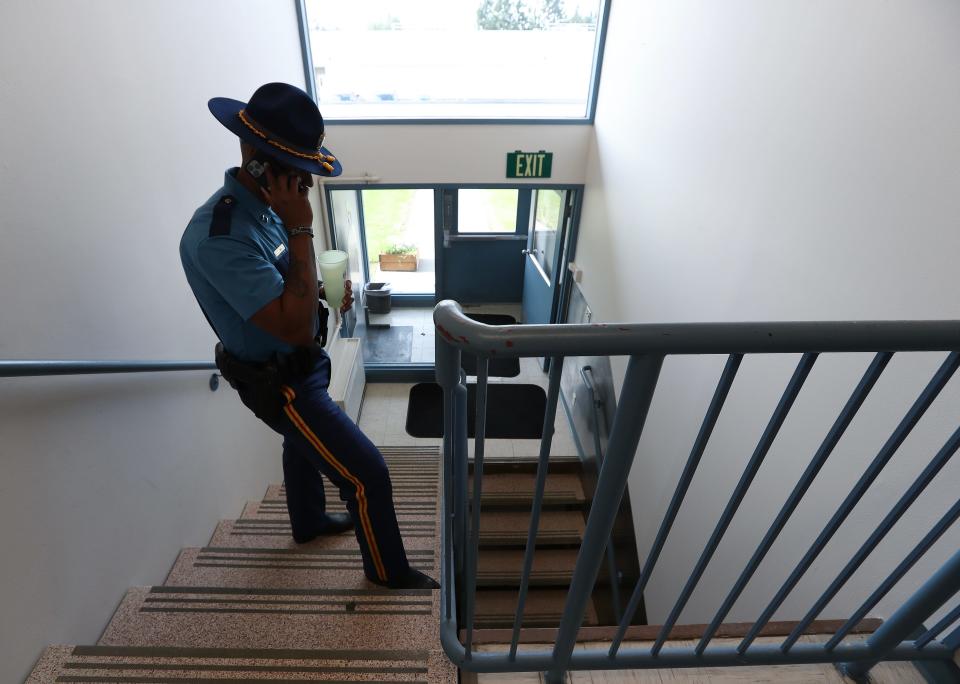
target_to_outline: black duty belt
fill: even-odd
[[[283,385],[310,374],[324,353],[322,346],[298,347],[291,354],[277,355],[268,362],[260,363],[240,361],[228,353],[220,342],[215,346],[215,362],[221,374],[234,389],[238,390],[242,402],[260,418],[272,426],[280,419],[288,400],[281,391]]]
[[[236,389],[255,388],[259,386],[276,387],[283,383],[304,377],[314,370],[317,362],[324,353],[322,347],[315,345],[308,347],[299,347],[289,354],[276,356],[267,362],[253,362],[241,361],[225,350],[222,343],[217,343],[215,350],[215,362],[223,377]]]

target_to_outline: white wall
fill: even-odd
[[[259,84],[273,80],[304,83],[294,3],[269,0],[146,3],[117,0],[62,2],[41,0],[0,5],[0,100],[5,105],[0,140],[0,200],[4,243],[0,253],[0,358],[211,359],[214,339],[185,282],[178,256],[179,237],[193,210],[221,184],[223,170],[239,160],[238,142],[206,111],[207,98],[219,95],[246,99]],[[128,585],[161,583],[181,546],[205,544],[218,519],[239,515],[244,500],[261,496],[267,484],[280,480],[279,438],[249,415],[226,385],[213,395],[206,385],[209,372],[0,380],[0,537],[4,559],[0,567],[0,681],[21,681],[47,643],[93,643]]]
[[[582,125],[529,126],[507,125],[343,125],[329,124],[326,142],[343,163],[345,177],[356,177],[366,174],[378,177],[384,183],[524,183],[523,179],[506,179],[506,155],[517,150],[530,151],[544,150],[554,153],[551,179],[535,183],[583,184],[592,133],[591,127]]]
[[[875,1],[646,0],[613,4],[577,257],[584,273],[582,286],[598,320],[643,322],[835,319],[959,319],[955,258],[960,246],[960,78],[960,6],[952,0]],[[748,358],[646,596],[651,622],[662,620],[674,603],[781,394],[797,359]],[[861,356],[821,359],[681,621],[710,619],[870,360]],[[729,619],[755,619],[941,361],[943,354],[895,359],[786,531]],[[629,484],[642,556],[651,543],[716,384],[723,359],[668,359]],[[957,425],[960,384],[955,378],[778,616],[797,618],[925,464]],[[960,462],[949,466],[823,617],[838,617],[893,567],[893,554],[912,546],[957,498]],[[902,595],[957,547],[960,536],[955,530],[899,588]],[[893,601],[886,601],[875,613],[889,616]]]

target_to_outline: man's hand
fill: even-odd
[[[352,281],[348,280],[344,280],[344,287],[345,292],[340,309],[340,313],[345,313],[351,309],[354,301],[352,287]],[[322,285],[319,285],[319,297],[324,300],[326,296],[325,289]]]
[[[317,307],[317,274],[313,240],[300,236],[289,240],[290,261],[284,279],[283,293],[255,313],[250,320],[264,331],[294,346],[310,346],[316,333]],[[266,170],[269,190],[261,188],[262,196],[276,212],[288,229],[311,226],[313,217],[306,190],[311,182],[308,176],[304,183],[297,174],[274,174],[268,164]]]
[[[302,190],[299,176],[295,174],[288,174],[274,175],[271,164],[265,164],[269,190],[261,187],[261,192],[265,200],[275,211],[288,229],[299,227],[311,227],[313,222],[313,212],[307,196],[307,187],[303,186]]]

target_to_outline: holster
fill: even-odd
[[[321,300],[318,304],[318,309],[319,331],[315,339],[315,340],[321,347],[325,347],[327,343],[328,333],[329,310],[324,305]]]
[[[222,376],[239,394],[242,402],[259,418],[269,424],[277,421],[282,415],[283,409],[288,402],[281,390],[282,386],[305,376],[313,370],[317,360],[322,353],[322,348],[318,346],[296,348],[290,355],[276,355],[269,362],[257,363],[241,361],[229,354],[224,348],[222,342],[215,345],[215,362]]]

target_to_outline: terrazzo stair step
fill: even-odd
[[[407,519],[432,518],[436,516],[438,510],[439,502],[435,494],[432,499],[421,498],[416,500],[394,497],[394,505],[398,520]],[[240,520],[289,520],[288,513],[285,500],[268,500],[259,502],[247,502],[240,516]],[[338,499],[327,497],[326,510],[332,513],[346,511],[345,504]]]
[[[518,601],[518,590],[499,590],[483,589],[477,592],[476,603],[476,629],[512,628]],[[540,627],[555,627],[559,624],[568,594],[567,590],[532,588],[528,592],[525,604],[522,625],[527,628]],[[599,624],[593,601],[589,601],[583,625],[590,626]]]
[[[413,475],[409,478],[391,478],[394,500],[401,499],[422,499],[437,496],[437,490],[440,485],[440,473],[426,472]],[[287,504],[287,492],[285,486],[276,484],[268,486],[262,502],[279,503]],[[329,504],[341,503],[339,490],[328,481],[325,481],[323,490]]]
[[[284,549],[294,552],[307,552],[316,548],[347,549],[357,547],[357,540],[352,531],[333,536],[323,536],[305,544],[297,544],[292,538],[289,525],[272,525],[268,526],[252,525],[246,520],[222,520],[218,524],[207,545],[209,547],[277,549]],[[428,526],[405,527],[402,533],[405,550],[427,550],[435,548],[437,534]]]
[[[339,649],[375,645],[386,650],[439,648],[438,592],[431,590],[392,590],[376,587],[341,589],[275,590],[249,587],[226,588],[218,587],[135,587],[128,591],[98,642],[102,646],[169,646],[203,648],[252,648]]]
[[[244,532],[262,536],[291,537],[292,533],[288,516],[275,516],[271,518],[259,517],[232,520],[234,532]],[[405,538],[435,538],[439,533],[437,515],[425,516],[402,516],[398,513],[398,522],[401,535]],[[356,546],[357,542],[354,533],[346,532],[342,534],[323,537],[330,545],[339,547]]]
[[[486,549],[479,553],[477,579],[477,587],[514,587],[519,586],[523,566],[524,550],[494,550]],[[530,580],[530,586],[555,586],[568,587],[572,576],[577,554],[577,549],[538,549],[535,555]]]
[[[481,547],[526,546],[530,522],[530,513],[510,511],[481,512],[479,540]],[[561,546],[580,545],[585,528],[583,516],[580,511],[543,511],[539,520],[536,542],[537,547],[548,546]]]
[[[536,478],[534,473],[488,473],[483,476],[482,489],[482,507],[520,507],[526,509],[530,508],[535,490]],[[543,503],[544,507],[559,506],[581,506],[588,502],[578,475],[562,473],[549,475],[545,482]],[[473,480],[471,476],[469,485],[472,492]]]
[[[434,476],[439,481],[440,463],[439,447],[393,447],[382,446],[378,447],[391,474],[392,479],[411,486],[420,483],[424,483],[423,476]],[[286,495],[282,484],[269,485],[265,498],[269,499],[282,498]],[[336,492],[327,479],[328,491]]]
[[[351,683],[376,682],[387,684],[457,684],[457,670],[441,652],[436,650],[396,650],[363,648],[327,650],[267,649],[222,649],[204,648],[96,646],[51,646],[44,651],[26,684],[50,684],[56,682],[110,682],[118,684],[187,682],[233,684],[262,681],[318,681]]]
[[[204,547],[182,549],[163,586],[193,586],[254,587],[273,589],[371,588],[376,586],[364,578],[360,550],[353,539],[353,548],[335,549],[307,545],[294,549]],[[436,549],[406,549],[410,565],[436,578],[438,573],[435,565]]]
[[[433,457],[438,458],[440,453],[440,449],[439,445],[425,446],[426,445],[406,446],[378,445],[378,448],[384,456],[396,455],[399,456],[406,456],[410,455],[420,457],[432,455]]]

